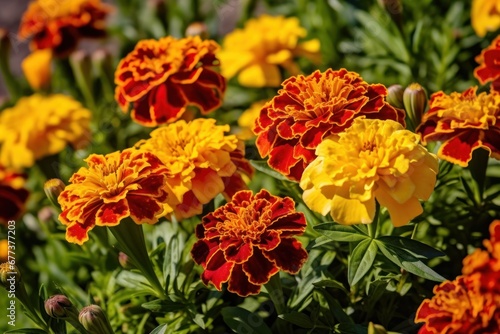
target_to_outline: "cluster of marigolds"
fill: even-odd
[[[430,96],[428,112],[407,106],[426,99],[422,86],[413,85],[403,93],[403,88],[368,83],[358,74],[346,69],[319,71],[303,76],[293,59],[304,56],[314,62],[321,60],[319,40],[298,41],[307,35],[297,19],[262,15],[226,36],[221,48],[215,41],[194,36],[141,41],[119,63],[115,73],[115,98],[119,106],[138,124],[155,128],[148,138],[127,149],[103,155],[93,154],[85,159],[87,165],[74,173],[67,186],[53,179],[47,186],[49,192],[58,190],[59,221],[66,226],[66,240],[80,245],[87,241],[91,230],[100,227],[115,227],[129,218],[137,224],[155,224],[162,218],[179,221],[202,213],[203,206],[222,193],[227,203],[204,216],[196,229],[198,239],[191,251],[194,261],[205,269],[200,279],[220,290],[226,282],[228,290],[242,296],[260,293],[261,286],[281,270],[293,274],[298,273],[308,256],[304,246],[294,237],[303,234],[307,226],[304,214],[296,211],[293,199],[277,197],[264,190],[254,194],[246,185],[255,171],[245,156],[244,139],[254,135],[258,151],[272,169],[300,185],[304,202],[312,210],[342,224],[369,224],[374,220],[377,204],[387,209],[394,227],[405,225],[423,212],[420,201],[429,199],[434,189],[439,158],[464,167],[471,161],[474,150],[486,150],[491,158],[500,159],[500,36],[475,59],[479,64],[474,73],[480,84],[492,83],[490,91],[476,94],[477,87],[449,94],[440,91]],[[77,149],[86,146],[91,138],[91,112],[68,95],[38,93],[21,99],[0,114],[0,202],[2,222],[19,218],[28,197],[23,169],[32,167],[37,160],[61,152],[68,144]],[[483,242],[487,250],[477,250],[464,260],[463,276],[435,287],[433,299],[423,301],[414,321],[425,323],[419,333],[493,333],[500,325],[500,221],[490,226],[490,239]],[[97,0],[62,1],[38,0],[31,3],[22,20],[19,36],[32,38],[33,53],[23,63],[27,79],[35,90],[46,87],[51,75],[48,64],[55,58],[66,58],[75,48],[80,38],[105,36],[105,19],[111,8]],[[227,80],[234,77],[245,87],[282,87],[273,99],[256,103],[240,120],[240,124],[252,124],[250,132],[240,136],[230,133],[230,125],[218,125],[215,119],[195,116],[195,110],[207,115],[222,105]],[[266,36],[267,48],[257,31],[278,27],[277,36]],[[425,145],[437,141],[441,143],[436,155],[428,151]],[[282,82],[283,70],[292,76]]]

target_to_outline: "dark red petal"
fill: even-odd
[[[248,276],[244,272],[241,265],[236,264],[232,271],[228,286],[228,291],[235,293],[242,297],[245,297],[249,295],[257,294],[260,292],[261,286],[250,283]]]
[[[479,147],[480,143],[478,142],[479,138],[479,131],[472,130],[468,131],[464,131],[455,136],[442,144],[438,152],[438,156],[451,162],[459,165],[464,167],[467,166],[472,157],[472,151],[478,147]]]
[[[145,222],[149,223],[157,221],[158,217],[155,216],[163,211],[163,207],[154,197],[150,196],[137,195],[133,194],[128,194],[127,199],[130,210],[130,215],[135,222],[139,224]]]
[[[222,287],[222,283],[226,283],[232,274],[234,263],[232,262],[227,262],[224,258],[222,251],[218,250],[214,254],[208,261],[205,270],[201,276],[202,280],[207,286],[210,281],[220,291]]]
[[[304,263],[307,259],[308,255],[306,251],[302,247],[300,242],[292,238],[283,238],[279,246],[272,250],[268,252],[264,252],[264,255],[270,260],[275,262],[278,268],[292,274],[296,274],[300,269]]]
[[[224,255],[227,261],[231,261],[237,263],[242,263],[248,260],[252,256],[253,252],[253,248],[252,244],[246,243],[241,242],[243,241],[238,240],[234,240],[234,242],[230,244],[227,244],[227,247],[223,247],[224,242],[221,242],[221,247],[224,251]]]
[[[99,208],[96,213],[96,224],[100,226],[114,226],[120,223],[123,218],[129,216],[130,213],[128,204],[126,199],[121,199],[120,201],[112,203],[103,203]]]
[[[243,264],[242,269],[247,275],[250,283],[260,285],[267,283],[270,279],[272,275],[276,274],[279,270],[274,263],[273,263],[266,258],[259,249],[254,249],[253,256],[249,258],[247,262]]]
[[[305,218],[304,214],[300,212],[294,212],[287,215],[282,216],[276,219],[268,226],[268,230],[279,230],[282,232],[282,236],[297,235],[304,233],[307,224]]]

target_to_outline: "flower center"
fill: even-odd
[[[261,215],[256,209],[255,211],[254,202],[250,206],[243,208],[241,206],[239,213],[226,213],[227,220],[218,223],[217,228],[220,234],[241,240],[245,243],[256,243],[260,242],[261,235],[265,232],[267,226],[262,219],[266,214]]]
[[[39,5],[41,12],[41,17],[43,17],[47,20],[58,18],[70,15],[79,11],[79,9],[89,0],[38,0],[37,3]]]
[[[482,93],[478,96],[467,96],[460,99],[452,95],[445,104],[443,110],[440,111],[441,117],[454,119],[466,124],[474,125],[486,129],[495,123],[496,119],[495,115],[499,113],[500,107],[500,98],[492,95],[487,95],[486,93]]]

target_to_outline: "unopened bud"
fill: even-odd
[[[187,36],[200,36],[201,39],[207,39],[209,36],[208,32],[208,28],[206,24],[202,22],[192,22],[187,28],[185,34]]]
[[[410,119],[412,126],[408,128],[413,131],[420,123],[423,115],[426,108],[427,102],[427,97],[426,93],[424,89],[420,84],[416,83],[411,83],[405,90],[403,96],[403,100],[406,113]]]
[[[21,65],[24,75],[32,89],[37,90],[45,90],[49,88],[51,80],[52,74],[51,66],[52,54],[52,49],[41,49],[33,52],[29,55],[22,61]]]
[[[399,29],[402,29],[403,17],[403,11],[402,2],[399,0],[379,0],[379,5],[381,5],[386,11],[388,13]]]
[[[78,317],[79,321],[88,332],[92,334],[112,334],[114,333],[108,320],[102,308],[97,305],[90,305],[83,308],[80,312]]]
[[[71,302],[66,296],[62,295],[54,295],[45,301],[44,306],[46,313],[50,316],[54,318],[63,319],[67,319],[73,317],[78,314],[76,309]]]
[[[48,197],[52,204],[59,208],[60,206],[58,202],[58,197],[63,190],[65,189],[65,185],[60,179],[54,178],[46,181],[44,185],[44,190],[47,197]]]
[[[92,82],[93,78],[92,73],[92,64],[90,54],[82,50],[77,50],[70,55],[69,60],[75,79],[77,85],[87,101],[88,102],[93,99],[92,92],[93,87]]]
[[[404,90],[402,86],[397,84],[396,85],[392,85],[388,87],[388,94],[386,99],[388,103],[394,107],[402,109],[403,108],[404,108],[403,96]]]
[[[3,287],[10,291],[15,291],[17,287],[21,280],[21,275],[19,270],[16,265],[8,262],[3,262],[5,263],[0,264],[0,281]]]
[[[121,266],[125,269],[131,269],[135,267],[132,263],[130,257],[126,254],[122,252],[119,252],[118,259],[119,262]]]

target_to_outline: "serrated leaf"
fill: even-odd
[[[314,324],[308,316],[302,313],[296,312],[290,312],[290,313],[279,315],[279,318],[298,326],[302,328],[313,328]]]
[[[261,334],[272,334],[271,329],[267,326],[262,318],[257,314],[249,311],[240,307],[226,307],[221,310],[224,322],[236,333]]]
[[[162,300],[161,299],[157,299],[152,301],[144,303],[141,305],[144,309],[145,308],[154,312],[159,312],[163,313],[170,312],[176,312],[185,309],[186,305],[184,303],[176,302],[175,302],[170,299],[166,299]]]
[[[421,277],[431,280],[441,282],[446,279],[440,275],[426,265],[416,257],[410,253],[403,249],[398,248],[391,245],[385,244],[375,239],[375,243],[376,242],[383,255],[389,259],[390,261],[409,272]]]
[[[393,246],[405,250],[413,255],[418,258],[429,259],[447,255],[441,251],[419,241],[407,238],[394,236],[383,236],[376,239],[379,241]]]
[[[278,180],[290,182],[294,182],[285,177],[285,176],[274,170],[269,167],[266,161],[250,160],[250,164],[257,170],[274,178]]]
[[[333,241],[344,242],[358,242],[366,239],[370,237],[368,235],[362,234],[357,230],[351,226],[342,225],[334,223],[325,223],[314,226],[314,230],[315,230],[328,238]]]
[[[359,282],[366,274],[371,268],[376,256],[378,248],[373,239],[365,239],[358,244],[353,250],[351,254],[349,259],[348,272],[348,281],[351,287],[352,286]]]

